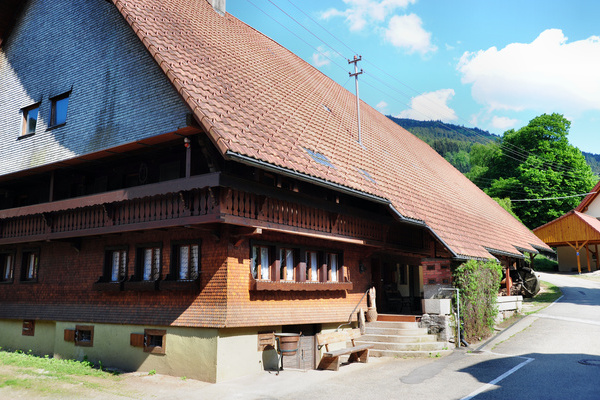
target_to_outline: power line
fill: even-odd
[[[498,148],[502,149],[507,157],[520,163],[525,161],[532,153],[532,152],[508,143],[500,143]],[[320,50],[311,45],[283,24],[263,10],[251,1],[246,0],[251,4],[291,33],[308,46],[343,70],[345,69]],[[342,53],[308,28],[287,12],[277,5],[271,0],[267,0],[289,18],[336,53],[343,57]],[[541,167],[545,166],[555,171],[561,171],[572,176],[577,172],[570,167],[560,163],[544,159],[540,157]],[[354,53],[357,53],[351,48],[347,44],[316,21],[290,0],[286,0],[311,21],[345,47]],[[365,59],[366,63],[372,66],[383,74],[416,93],[420,95],[423,94],[371,62]],[[387,87],[407,97],[412,98],[409,94],[403,92],[394,87],[389,85],[389,82],[383,82],[374,75],[370,75],[375,79]],[[372,85],[368,85],[374,89],[411,109],[411,106],[397,99]],[[444,128],[454,132],[459,133],[457,130],[439,121],[434,121]],[[472,125],[459,115],[455,114],[458,119],[469,125]],[[414,109],[426,118],[434,119],[420,111]],[[484,135],[474,130],[474,134],[481,137],[485,137]],[[425,98],[430,104],[438,105],[430,99]]]
[[[511,202],[523,202],[542,201],[555,200],[571,198],[576,197],[581,197],[586,196],[590,194],[594,194],[598,192],[590,192],[588,193],[580,194],[568,196],[556,197],[547,198],[531,199],[523,199],[511,200]]]
[[[326,58],[341,69],[347,72],[347,70],[329,57],[323,52],[319,50],[310,44],[283,24],[259,7],[254,3],[250,0],[245,0],[248,2],[264,14],[277,23],[289,32],[308,46]]]

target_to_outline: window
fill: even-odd
[[[262,246],[258,245],[252,247],[252,273],[254,278],[260,280],[266,280],[270,279],[270,275],[271,255],[271,251],[269,246]]]
[[[157,354],[165,354],[166,342],[166,330],[150,329],[145,329],[144,334],[144,351],[147,352]]]
[[[306,251],[307,273],[307,281],[315,282],[319,281],[319,277],[318,270],[319,266],[318,259],[318,252],[314,251]]]
[[[33,105],[26,108],[22,109],[23,121],[21,133],[21,136],[26,136],[34,134],[36,129],[39,112],[39,103],[34,105]]]
[[[137,280],[146,281],[157,281],[160,277],[162,260],[161,255],[161,248],[157,245],[150,246],[146,246],[138,248],[137,257],[137,267],[136,276]]]
[[[35,321],[33,320],[25,320],[23,321],[22,330],[22,336],[34,336],[35,330]]]
[[[251,246],[251,274],[257,283],[254,287],[261,288],[271,287],[275,288],[292,287],[291,283],[305,283],[309,282],[320,283],[350,283],[343,262],[342,253],[325,249],[307,249],[303,247],[285,244],[254,242]],[[303,286],[298,286],[299,290]],[[275,283],[284,285],[275,285]]]
[[[189,243],[187,244],[181,244],[173,247],[174,265],[175,269],[174,274],[176,280],[194,280],[198,279],[200,270],[199,252],[200,246],[199,244],[193,244]]]
[[[329,253],[327,254],[328,276],[328,280],[332,282],[338,282],[338,254],[336,253]]]
[[[0,253],[0,282],[12,282],[13,278],[14,262],[14,253]]]
[[[107,250],[106,255],[105,277],[108,278],[107,281],[114,282],[120,282],[126,279],[127,272],[127,249],[114,249],[112,250]]]
[[[39,261],[39,250],[28,250],[23,252],[22,256],[21,279],[23,281],[29,281],[33,282],[37,281],[38,277]]]
[[[74,341],[76,346],[91,347],[93,346],[94,331],[94,327],[92,326],[77,325],[75,330]]]
[[[57,96],[51,99],[51,116],[50,123],[51,127],[59,125],[66,123],[67,109],[69,100],[70,92]]]
[[[296,264],[295,259],[295,253],[293,249],[287,248],[281,248],[279,257],[280,263],[280,280],[294,281],[295,277],[294,276],[294,268]]]

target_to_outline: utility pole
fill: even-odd
[[[359,86],[358,85],[358,75],[363,74],[362,68],[359,73],[357,65],[362,58],[360,55],[358,56],[355,55],[353,59],[348,61],[349,64],[354,64],[354,73],[349,73],[349,77],[355,77],[356,102],[357,104],[357,113],[358,135],[358,142],[362,147],[361,135],[360,112]]]

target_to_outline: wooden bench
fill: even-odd
[[[373,345],[355,345],[354,340],[361,336],[360,329],[352,329],[348,330],[344,330],[327,333],[321,333],[316,335],[317,343],[319,347],[325,346],[325,352],[318,366],[318,369],[327,369],[336,371],[339,369],[340,361],[340,356],[350,354],[349,362],[359,361],[363,363],[368,362],[369,349],[373,347]],[[329,344],[338,343],[345,343],[351,340],[352,346],[344,349],[329,351]]]

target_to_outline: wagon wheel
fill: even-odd
[[[530,298],[536,295],[540,290],[540,286],[539,281],[534,273],[534,271],[529,268],[524,268],[519,271],[521,277],[523,281],[522,290],[524,298],[525,296]]]

